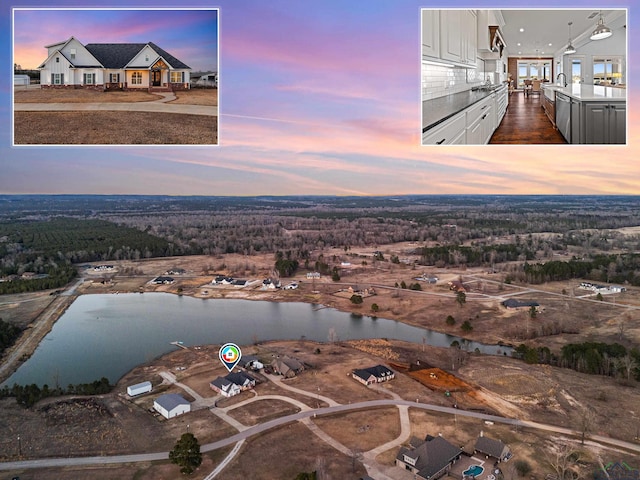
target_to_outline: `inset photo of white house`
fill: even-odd
[[[13,51],[14,73],[13,102],[13,145],[218,145],[218,9],[41,9],[15,8],[13,12]]]

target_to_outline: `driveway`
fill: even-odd
[[[14,103],[14,111],[42,112],[47,111],[130,111],[145,112],[186,114],[206,116],[218,116],[218,108],[214,106],[175,104],[165,103],[162,101],[156,101],[152,102],[92,103]]]

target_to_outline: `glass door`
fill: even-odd
[[[582,69],[583,62],[581,58],[571,58],[571,82],[569,83],[575,84],[579,84],[583,82]]]

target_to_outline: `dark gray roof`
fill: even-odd
[[[478,451],[491,456],[499,459],[502,456],[505,446],[501,441],[489,438],[484,436],[480,436],[477,440],[474,448]]]
[[[188,405],[191,403],[178,394],[166,394],[156,398],[155,402],[166,410],[170,411],[180,405]]]
[[[188,69],[191,68],[164,50],[150,41],[148,44],[138,43],[111,43],[105,44],[91,43],[84,46],[105,68],[112,68],[117,69],[122,68],[126,65],[147,45],[149,45],[158,55],[162,56],[169,65],[174,68]]]
[[[377,378],[382,378],[388,376],[393,375],[393,371],[386,367],[382,365],[376,365],[378,366],[371,367],[364,369],[357,369],[353,371],[353,375],[354,374],[364,380],[366,380],[372,375]]]
[[[416,448],[401,448],[396,458],[403,461],[405,455],[415,460],[415,468],[418,469],[418,475],[426,479],[428,479],[442,470],[461,454],[462,450],[454,446],[442,437],[439,436],[424,442]]]
[[[239,386],[243,386],[247,380],[255,383],[255,379],[251,376],[243,372],[238,372],[236,373],[231,373],[226,376],[225,375],[225,379]]]
[[[508,308],[531,307],[538,307],[539,305],[540,304],[534,301],[521,301],[511,298],[502,302],[503,306],[504,306]]]

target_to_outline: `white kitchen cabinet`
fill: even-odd
[[[482,100],[466,110],[466,145],[483,145],[488,143],[495,129],[495,118],[494,107],[495,97],[492,95]]]
[[[466,124],[466,115],[464,111],[457,114],[434,127],[423,133],[422,144],[425,145],[438,145],[461,144],[465,144],[465,138],[466,134],[465,130]]]
[[[474,11],[466,10],[462,10],[461,13],[462,18],[461,23],[463,27],[463,54],[462,62],[470,67],[476,67],[477,47],[477,17]]]
[[[422,55],[428,57],[440,59],[440,11],[432,9],[422,9],[422,23],[421,27],[422,35]]]
[[[426,60],[433,59],[473,69],[477,63],[477,19],[475,11],[469,10],[447,9],[438,10],[430,9],[423,9],[421,22],[422,48],[422,55]]]
[[[463,18],[467,18],[462,15],[465,10],[457,10],[445,9],[440,11],[440,59],[447,60],[457,63],[464,63],[463,60],[466,56],[466,44],[464,40],[467,36],[463,29],[466,27],[466,21],[463,25]]]

